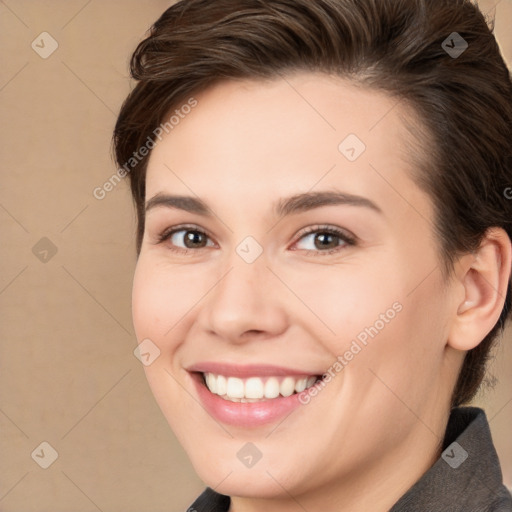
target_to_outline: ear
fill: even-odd
[[[448,345],[455,349],[463,351],[471,350],[479,344],[497,323],[503,308],[510,279],[511,272],[512,244],[506,232],[500,228],[490,228],[486,233],[478,249],[473,253],[464,256],[457,262],[456,277],[456,285],[461,292],[456,300],[455,307],[455,317],[450,329],[448,340]]]

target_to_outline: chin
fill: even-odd
[[[277,454],[274,450],[269,458],[264,455],[251,467],[247,467],[236,456],[232,457],[229,452],[219,446],[218,450],[211,450],[208,454],[186,451],[197,474],[202,481],[217,492],[230,496],[235,496],[251,498],[274,498],[287,495],[286,491],[293,493],[293,489],[301,488],[302,486],[298,480],[305,478],[300,469],[305,461],[296,453],[297,460],[289,460],[285,454]],[[235,446],[234,453],[236,454],[247,442],[237,439],[231,440]]]
[[[217,492],[230,496],[244,497],[249,498],[266,498],[268,499],[288,495],[284,489],[289,489],[289,485],[283,483],[284,477],[269,470],[269,474],[264,467],[258,471],[254,468],[250,469],[230,470],[224,474],[224,481],[218,467],[212,467],[211,470],[202,470],[197,472],[200,479],[208,486],[212,488]]]

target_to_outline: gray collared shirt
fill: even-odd
[[[452,409],[444,437],[442,455],[426,473],[396,502],[389,512],[512,512],[512,496],[503,484],[500,464],[493,444],[488,422],[484,410],[474,407],[461,407]],[[210,488],[206,489],[189,508],[186,512],[228,512],[231,498],[217,493]]]

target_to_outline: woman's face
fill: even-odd
[[[133,283],[133,315],[137,338],[161,354],[144,368],[157,402],[202,479],[221,493],[242,496],[294,495],[378,470],[378,464],[411,463],[440,440],[459,363],[446,348],[454,300],[449,283],[444,283],[433,233],[431,199],[412,182],[406,158],[414,148],[400,116],[406,107],[381,93],[359,89],[342,80],[305,72],[270,82],[224,82],[196,96],[197,104],[155,145],[149,162],[146,185],[147,212],[144,237]],[[325,373],[325,381],[299,392]],[[179,202],[168,196],[187,197]]]

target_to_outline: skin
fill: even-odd
[[[460,258],[450,279],[443,278],[433,227],[432,201],[412,180],[406,156],[415,146],[401,116],[414,115],[383,93],[360,89],[344,80],[315,73],[296,73],[285,80],[224,82],[197,95],[198,105],[154,148],[148,165],[146,200],[163,193],[200,197],[215,214],[209,217],[160,205],[147,211],[144,237],[133,282],[133,318],[138,341],[149,338],[161,349],[160,357],[144,369],[155,398],[202,480],[218,492],[232,496],[230,512],[320,510],[324,511],[387,511],[437,459],[449,412],[449,401],[465,352],[478,344],[499,319],[510,271],[510,240],[501,229],[490,230],[479,251]],[[353,340],[398,301],[402,310],[306,405],[302,405],[280,423],[250,429],[220,424],[203,409],[186,368],[201,361],[276,364],[322,375],[350,347]],[[273,202],[305,191],[342,191],[372,200],[382,212],[355,205],[328,205],[279,218],[272,211]],[[353,246],[334,236],[329,255],[313,235],[301,236],[302,229],[319,225],[335,226],[357,237]],[[206,232],[205,247],[187,249],[184,230],[159,244],[159,233],[184,223]],[[365,143],[367,149],[352,163],[338,149],[338,144],[351,132]],[[264,252],[251,264],[244,262],[235,249],[248,235],[257,240]],[[245,468],[236,455],[248,440],[257,446],[263,458],[251,468]]]

